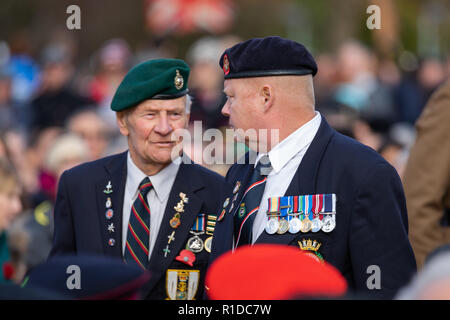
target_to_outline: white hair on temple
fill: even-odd
[[[188,93],[186,96],[186,106],[185,108],[186,114],[190,114],[192,102],[192,98]]]

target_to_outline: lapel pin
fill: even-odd
[[[110,233],[115,231],[115,228],[113,223],[112,223],[108,225],[108,230]]]
[[[223,204],[223,207],[224,209],[228,206],[230,198],[226,198],[226,199]]]
[[[169,241],[168,239],[168,244],[169,244],[173,241],[175,240],[174,233],[175,235],[175,231],[171,231],[173,232],[168,236]]]
[[[179,213],[176,213],[173,217],[169,222],[169,223],[172,228],[176,228],[181,224],[180,215]]]
[[[176,260],[184,263],[192,267],[194,262],[196,259],[195,255],[192,251],[185,249],[184,248],[176,258]]]
[[[179,195],[181,199],[174,208],[174,209],[176,212],[172,219],[169,222],[170,226],[173,228],[177,228],[181,223],[180,217],[181,217],[180,213],[184,212],[184,204],[187,203],[188,203],[188,198],[187,198],[185,193],[181,192],[180,193]]]
[[[108,196],[106,203],[105,204],[106,208],[111,208],[112,206],[111,198],[109,197]]]
[[[241,184],[241,182],[239,181],[237,181],[233,190],[233,194],[235,194],[239,191]]]
[[[187,204],[189,199],[190,198],[186,197],[186,194],[182,192],[181,191],[179,195],[183,202],[184,203],[186,203]]]
[[[163,248],[164,253],[164,257],[168,257],[166,256],[170,253],[169,246],[168,244],[164,250]]]
[[[220,221],[218,222],[222,221],[226,212],[226,209],[222,209],[222,210],[217,219],[217,221]]]
[[[174,207],[175,211],[179,213],[184,212],[184,209],[183,202],[180,202]]]
[[[115,240],[112,238],[110,238],[108,242],[109,246],[111,246],[111,247],[115,245]]]
[[[112,187],[111,181],[108,181],[108,184],[106,185],[106,189],[102,191],[106,194],[111,194],[113,192]]]
[[[114,213],[112,209],[108,209],[105,214],[106,218],[109,220],[113,217]]]

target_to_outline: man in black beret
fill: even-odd
[[[105,255],[122,258],[126,263],[150,271],[151,278],[146,290],[146,299],[194,299],[202,296],[204,279],[219,201],[219,194],[225,185],[223,177],[196,164],[191,163],[188,158],[179,152],[181,141],[176,134],[176,130],[186,128],[189,120],[190,104],[187,86],[190,69],[184,61],[175,59],[158,59],[141,63],[129,71],[116,91],[111,107],[117,113],[117,122],[121,133],[127,137],[129,150],[123,153],[80,165],[64,172],[60,178],[55,210],[55,226],[53,246],[50,256],[72,253]]]
[[[383,298],[391,298],[401,286],[405,285],[416,270],[415,260],[408,238],[405,200],[400,179],[394,168],[373,150],[335,131],[315,108],[313,80],[317,67],[313,57],[303,45],[277,36],[242,42],[226,50],[219,60],[224,73],[224,91],[228,99],[221,112],[229,118],[230,125],[237,130],[237,137],[252,149],[227,172],[226,181],[235,186],[229,194],[225,194],[223,207],[218,216],[210,262],[226,252],[244,245],[267,243],[291,245],[307,253],[313,258],[333,264],[346,278],[350,289]],[[278,272],[275,268],[266,272]],[[308,277],[308,273],[297,276]],[[267,134],[259,134],[265,130]]]

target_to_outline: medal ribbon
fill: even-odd
[[[192,231],[197,232],[204,232],[205,230],[205,214],[199,214],[197,217],[195,222],[192,228]]]
[[[288,214],[288,209],[290,208],[286,207],[289,205],[289,197],[281,197],[279,198],[280,200],[280,219],[282,218],[286,218]],[[284,208],[281,208],[282,207]]]

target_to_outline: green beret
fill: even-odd
[[[187,84],[190,71],[189,67],[184,61],[176,59],[156,59],[141,63],[131,69],[126,75],[117,89],[115,94],[111,103],[111,109],[115,111],[121,111],[134,106],[148,99],[174,99],[188,94]]]

